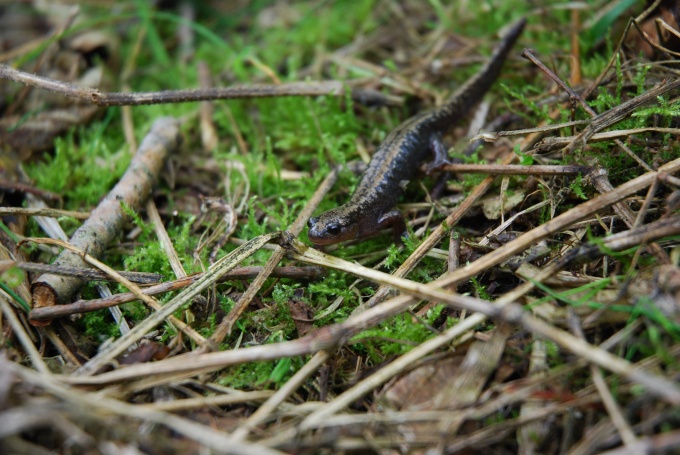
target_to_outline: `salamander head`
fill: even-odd
[[[358,223],[343,210],[343,206],[326,212],[317,217],[309,218],[308,225],[309,229],[308,236],[311,242],[317,245],[327,245],[357,238],[359,228]]]

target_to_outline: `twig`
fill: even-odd
[[[680,129],[676,128],[668,128],[646,127],[644,128],[639,128],[609,131],[592,135],[588,141],[590,143],[606,141],[623,137],[629,137],[636,134],[640,134],[648,132],[654,132],[664,134],[671,134],[680,135]],[[534,153],[543,153],[562,148],[575,140],[577,136],[571,136],[561,137],[553,136],[542,139],[534,148]],[[514,131],[506,133],[516,133]]]
[[[116,294],[109,298],[85,300],[79,300],[72,303],[34,309],[29,313],[30,320],[48,320],[73,314],[89,312],[118,305],[132,301],[137,300],[137,296],[131,292]],[[310,280],[318,279],[325,275],[325,270],[319,267],[275,267],[270,277]],[[142,289],[142,293],[149,295],[156,295],[183,289],[202,278],[204,274],[200,273],[180,279],[163,283]],[[224,282],[230,280],[245,280],[254,278],[261,273],[263,267],[241,267],[234,269],[220,277],[217,282]]]
[[[19,262],[8,260],[0,261],[0,271],[13,266],[17,267],[23,270],[31,272],[48,273],[65,276],[73,276],[89,280],[110,281],[114,281],[111,277],[98,270],[90,268],[65,267],[49,264],[26,262]],[[159,274],[141,272],[117,271],[119,274],[132,282],[142,284],[154,284],[160,282],[163,277]]]
[[[518,165],[474,164],[446,164],[437,168],[437,170],[458,173],[467,173],[497,175],[576,175],[581,174],[585,175],[591,172],[593,168],[588,166],[568,165],[528,165],[530,166]]]
[[[151,185],[160,171],[167,155],[177,146],[179,139],[179,129],[176,120],[168,118],[162,118],[156,121],[121,179],[107,196],[92,213],[89,219],[75,232],[70,241],[72,245],[82,250],[87,250],[90,255],[98,258],[123,225],[125,218],[121,205],[122,202],[134,209],[139,207],[151,191]],[[69,278],[45,273],[32,284],[34,308],[53,306],[59,301],[65,301],[84,282],[78,278]],[[83,260],[76,254],[64,250],[53,264],[61,266],[84,267]]]
[[[584,120],[578,120],[534,127],[530,128],[506,131],[496,131],[488,129],[481,129],[478,134],[470,139],[470,141],[483,140],[486,142],[494,142],[503,137],[507,137],[524,135],[536,133],[541,133],[581,125],[587,125],[592,121],[588,119]]]
[[[0,207],[0,216],[13,215],[17,214],[31,216],[39,216],[56,218],[64,216],[80,220],[85,220],[90,217],[90,212],[79,212],[48,208],[36,208],[14,207]]]
[[[182,399],[170,401],[158,401],[151,403],[136,405],[139,408],[145,408],[157,411],[169,411],[173,412],[193,410],[203,408],[207,406],[227,406],[242,403],[253,403],[265,400],[273,396],[274,392],[267,390],[256,390],[254,391],[242,392],[231,394],[224,394],[212,396]],[[235,437],[233,432],[231,437]]]
[[[89,88],[63,82],[14,69],[6,65],[0,65],[0,79],[5,79],[61,94],[65,96],[82,100],[100,106],[114,106],[160,104],[203,101],[209,100],[291,96],[313,96],[330,95],[337,96],[344,94],[343,83],[336,81],[308,82],[292,82],[278,85],[262,84],[253,84],[220,88],[200,89],[172,90],[157,92],[109,93]]]

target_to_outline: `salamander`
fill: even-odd
[[[404,184],[415,176],[421,164],[431,152],[435,158],[427,167],[428,172],[448,162],[446,150],[440,136],[468,112],[483,96],[497,78],[508,54],[523,30],[526,20],[522,19],[513,24],[482,69],[457,90],[449,101],[441,106],[418,114],[410,118],[391,131],[375,152],[355,191],[348,202],[309,220],[308,238],[316,245],[327,245],[353,239],[364,239],[390,226],[397,237],[405,232],[405,225],[402,214],[394,208],[402,192]]]

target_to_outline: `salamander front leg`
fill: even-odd
[[[406,225],[402,213],[397,210],[393,210],[382,215],[378,220],[378,230],[383,229],[391,226],[393,231],[393,237],[395,242],[400,242],[403,237],[407,236]]]
[[[433,161],[429,163],[426,167],[426,172],[429,176],[433,171],[439,170],[443,166],[448,164],[452,164],[448,156],[447,150],[443,143],[441,135],[436,133],[431,135],[430,140],[430,147],[433,153],[434,157]]]

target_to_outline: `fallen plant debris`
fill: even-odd
[[[547,4],[535,10],[520,2],[356,2],[124,2],[70,6],[23,1],[0,8],[0,453],[673,453],[680,450],[680,212],[680,146],[678,142],[677,1]],[[427,163],[405,163],[424,171],[405,188],[401,205],[409,234],[396,243],[388,232],[319,249],[309,246],[306,227],[309,218],[345,203],[378,146],[399,124],[446,101],[487,59],[503,28],[526,16],[524,33],[486,99],[444,138],[451,161],[430,177]]]

